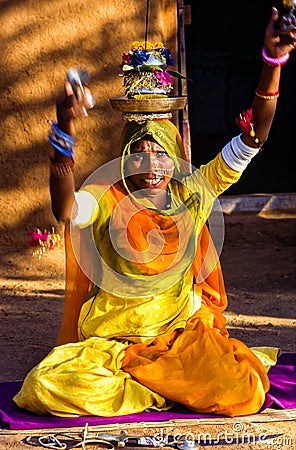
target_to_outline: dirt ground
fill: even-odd
[[[242,214],[225,215],[225,240],[221,258],[229,302],[229,306],[226,315],[231,336],[241,339],[249,346],[266,345],[280,347],[282,351],[291,352],[296,350],[295,258],[296,214],[269,214],[264,216],[240,213]],[[37,256],[32,256],[30,247],[19,248],[16,252],[8,244],[0,249],[1,283],[1,300],[0,381],[19,380],[54,347],[61,320],[63,305],[64,268],[63,245],[46,254],[39,260]],[[197,424],[193,423],[161,429],[171,433],[177,432],[188,433],[209,433],[213,436],[232,431],[239,426],[239,431],[251,434],[270,433],[283,435],[265,443],[249,443],[244,445],[232,444],[230,449],[296,449],[296,437],[295,416],[265,416],[235,420],[230,419],[220,423]],[[0,450],[9,449],[29,449],[30,447],[22,441],[29,433],[2,430],[0,436]],[[131,434],[147,433],[151,435],[152,431],[130,427]],[[230,448],[222,443],[217,446],[218,449]],[[92,445],[86,448],[99,448]]]

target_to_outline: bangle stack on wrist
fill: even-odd
[[[57,124],[53,121],[51,121],[52,126],[51,127],[49,134],[49,141],[54,148],[64,155],[68,157],[73,159],[74,157],[74,147],[75,141],[73,137],[73,136],[67,134],[58,128]]]
[[[288,60],[290,56],[290,54],[288,53],[278,58],[272,58],[267,55],[265,46],[264,48],[263,46],[262,51],[263,62],[272,67],[275,67],[284,65]]]

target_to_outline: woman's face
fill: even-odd
[[[131,152],[125,164],[125,172],[126,176],[136,189],[150,189],[150,193],[152,194],[154,189],[156,191],[160,189],[165,190],[174,173],[174,162],[160,145],[151,138],[147,139],[145,138],[136,142],[131,148]]]

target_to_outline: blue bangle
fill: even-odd
[[[51,144],[56,150],[68,157],[73,159],[74,157],[74,148],[75,140],[72,136],[65,133],[61,130],[58,127],[56,123],[52,120],[51,123],[52,124],[50,132],[48,137]]]
[[[74,151],[73,149],[67,150],[63,148],[54,142],[49,138],[49,141],[54,148],[61,153],[70,158],[74,159]]]

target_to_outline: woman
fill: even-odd
[[[263,404],[270,384],[263,365],[254,353],[241,342],[228,336],[223,315],[227,302],[220,265],[206,225],[213,203],[218,196],[239,179],[244,169],[266,140],[274,117],[279,88],[281,66],[287,61],[296,41],[295,34],[278,35],[278,11],[274,8],[265,34],[262,73],[252,106],[253,117],[244,113],[245,126],[242,134],[232,139],[212,161],[190,175],[182,168],[183,148],[178,131],[169,120],[131,122],[124,128],[120,145],[121,154],[120,177],[112,183],[100,181],[88,182],[77,195],[74,190],[72,138],[75,133],[74,119],[79,109],[85,115],[84,102],[77,102],[69,83],[65,84],[65,99],[57,105],[58,128],[54,125],[53,133],[58,139],[51,165],[51,185],[52,209],[57,219],[71,224],[74,238],[77,229],[82,230],[82,260],[77,267],[67,234],[67,281],[64,319],[57,347],[27,375],[21,390],[14,399],[18,406],[39,414],[52,414],[60,416],[87,415],[121,415],[152,409],[169,409],[173,402],[178,402],[197,412],[210,412],[232,416],[255,413]]]

